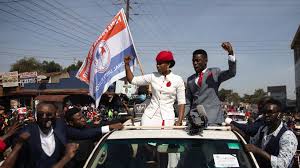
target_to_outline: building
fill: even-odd
[[[271,86],[267,87],[267,89],[268,95],[275,99],[280,101],[282,105],[282,107],[286,107],[287,99],[286,86]]]
[[[291,49],[295,50],[294,51],[294,56],[295,72],[295,76],[296,98],[296,102],[298,113],[300,110],[300,24],[298,28],[298,29],[295,35],[291,45]]]
[[[71,99],[75,101],[71,103],[77,104],[80,103],[84,104],[88,104],[88,102],[92,101],[88,93],[88,85],[81,81],[75,77],[76,73],[74,70],[70,72],[58,72],[47,74],[45,75],[45,79],[35,83],[26,83],[21,86],[11,87],[1,87],[0,90],[1,95],[0,96],[0,104],[7,108],[11,108],[11,101],[17,101],[18,106],[22,107],[27,106],[33,107],[34,101],[45,101],[62,102],[66,102]]]

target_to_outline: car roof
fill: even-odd
[[[165,139],[206,139],[225,140],[238,140],[237,136],[231,131],[229,130],[203,130],[203,133],[200,135],[193,135],[195,136],[188,135],[186,131],[181,129],[150,129],[134,129],[132,130],[125,130],[115,131],[106,139],[110,140],[119,139],[117,140],[126,139],[146,139],[144,138],[151,139],[158,139],[156,138]]]

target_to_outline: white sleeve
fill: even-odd
[[[151,83],[152,75],[153,74],[148,74],[146,75],[138,76],[134,76],[131,82],[131,84],[139,86],[146,85],[150,84]]]
[[[184,81],[183,81],[181,77],[179,81],[178,80],[179,84],[177,90],[177,97],[178,105],[182,104],[186,104],[185,89]]]
[[[233,62],[237,61],[236,60],[236,59],[235,55],[228,55],[228,60],[232,61]]]
[[[101,129],[102,130],[102,134],[104,134],[110,131],[109,128],[108,124],[107,126],[102,126]]]

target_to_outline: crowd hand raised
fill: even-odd
[[[223,42],[222,45],[221,45],[224,50],[228,52],[228,55],[233,55],[234,54],[232,46],[230,42]]]
[[[123,128],[123,124],[121,123],[117,123],[113,124],[110,124],[109,127],[110,130],[116,130],[114,129],[118,130]]]
[[[131,56],[126,56],[125,55],[124,60],[125,65],[129,65],[129,64],[131,60]]]
[[[14,123],[11,127],[9,127],[7,132],[3,137],[3,139],[5,139],[13,135],[13,133],[14,135],[16,131],[21,128],[22,124],[18,123]]]
[[[24,132],[20,134],[19,137],[18,141],[16,142],[20,143],[23,143],[29,139],[30,135],[30,133],[28,132]]]
[[[67,157],[72,158],[75,156],[76,152],[79,147],[79,144],[75,143],[70,143],[66,144],[66,151],[65,156],[69,156]]]

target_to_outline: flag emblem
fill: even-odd
[[[101,41],[98,46],[95,54],[95,58],[94,63],[97,70],[97,72],[105,72],[108,68],[110,64],[111,58],[110,50],[108,46],[105,41]]]

